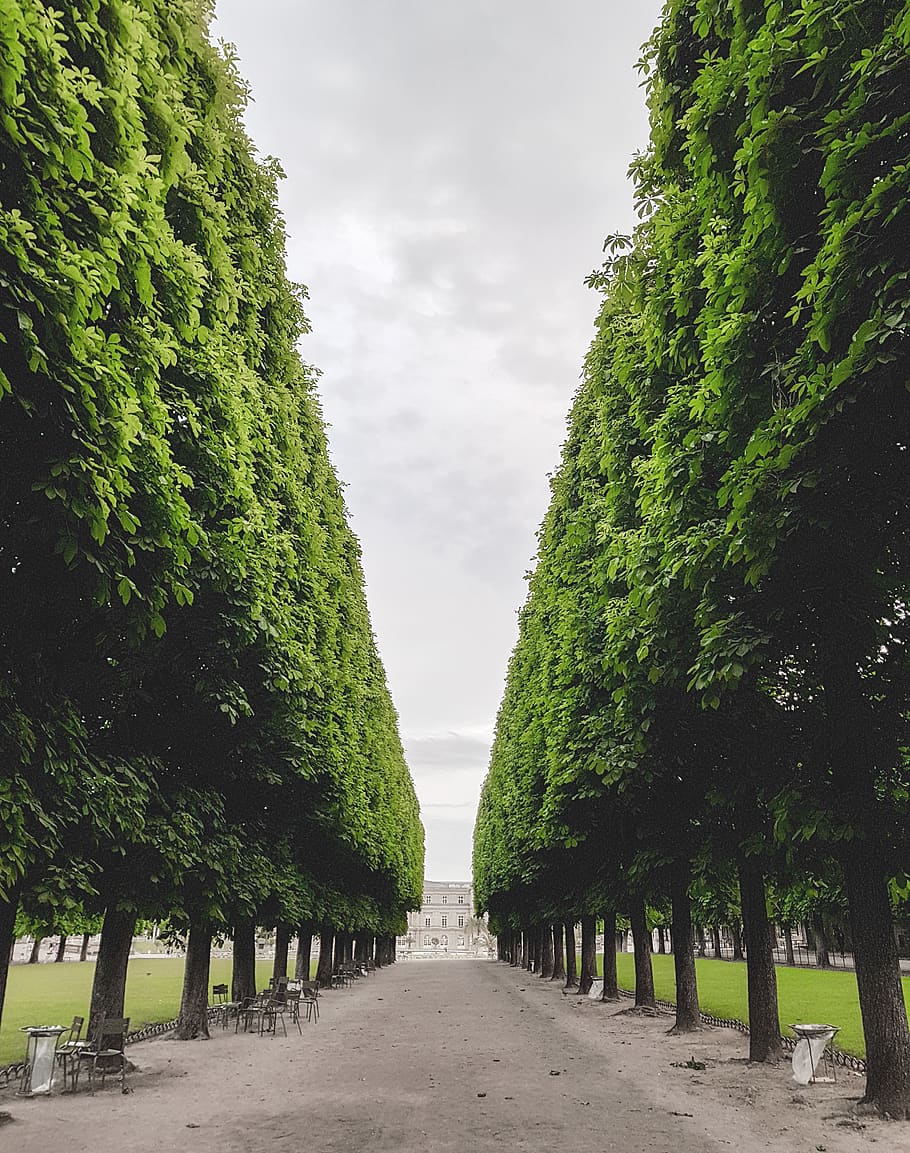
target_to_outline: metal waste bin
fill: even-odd
[[[26,1062],[17,1095],[29,1097],[41,1094],[51,1094],[56,1061],[56,1051],[58,1040],[61,1034],[67,1031],[66,1026],[34,1026],[21,1029],[28,1034]]]
[[[793,1024],[789,1027],[799,1038],[792,1057],[793,1078],[798,1084],[830,1083],[836,1081],[835,1064],[826,1054],[827,1046],[839,1030],[838,1026],[819,1023]],[[820,1066],[822,1070],[821,1075],[817,1074]]]

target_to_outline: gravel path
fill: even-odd
[[[60,1147],[70,1153],[158,1153],[169,1150],[229,1153],[383,1150],[474,1153],[504,1150],[646,1153],[810,1153],[823,1147],[828,1153],[910,1153],[910,1127],[853,1119],[849,1111],[863,1084],[857,1078],[799,1091],[789,1079],[789,1068],[751,1069],[743,1063],[744,1039],[723,1030],[706,1030],[691,1038],[666,1038],[667,1018],[650,1019],[563,993],[558,986],[506,966],[486,961],[400,962],[349,989],[324,995],[321,1023],[276,1039],[217,1031],[209,1043],[154,1040],[128,1050],[139,1070],[130,1078],[134,1092],[124,1097],[114,1085],[97,1094],[18,1100],[4,1092],[0,1105],[14,1120],[0,1128],[0,1149],[32,1153]],[[707,1067],[702,1071],[673,1066],[693,1057]]]

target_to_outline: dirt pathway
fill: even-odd
[[[862,1081],[846,1078],[838,1086],[796,1090],[785,1066],[771,1071],[747,1068],[742,1037],[722,1030],[707,1030],[693,1039],[666,1038],[667,1021],[641,1018],[569,995],[531,975],[491,962],[404,962],[323,999],[322,1021],[284,1039],[217,1032],[209,1043],[147,1042],[128,1051],[140,1070],[131,1077],[134,1093],[123,1097],[113,1085],[91,1099],[87,1093],[22,1101],[3,1092],[0,1104],[15,1120],[0,1128],[0,1150],[41,1153],[56,1147],[71,1153],[159,1153],[170,1150],[228,1153],[355,1150],[481,1153],[503,1150],[651,1153],[810,1153],[823,1149],[830,1153],[910,1153],[910,1127],[850,1120],[850,1098],[858,1096]],[[692,1057],[706,1065],[704,1071],[673,1067]]]

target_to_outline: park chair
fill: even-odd
[[[238,1010],[235,1028],[235,1032],[239,1032],[242,1024],[244,1031],[252,1031],[253,1027],[260,1035],[264,1032],[269,1031],[274,1027],[274,1001],[272,995],[267,992],[246,999],[241,1005]]]
[[[229,1001],[229,986],[225,983],[212,985],[212,1020],[226,1028],[233,1004]]]
[[[288,1014],[288,995],[286,991],[281,991],[271,998],[266,1008],[266,1013],[263,1023],[265,1027],[263,1031],[270,1031],[273,1036],[277,1036],[277,1026],[280,1020],[285,1038],[287,1035],[286,1018]]]
[[[296,1025],[300,1034],[302,1035],[302,1030],[300,1022],[300,1017],[301,991],[298,989],[288,989],[285,1004],[288,1015],[292,1023]]]
[[[305,1005],[307,1021],[315,1020],[317,1023],[319,1018],[319,984],[317,980],[316,982],[301,982],[301,1003]]]
[[[86,1042],[80,1041],[84,1020],[83,1016],[74,1016],[72,1024],[68,1030],[60,1036],[54,1057],[62,1070],[64,1091],[67,1091],[69,1077],[73,1071],[74,1054],[80,1048],[85,1046]]]
[[[108,1072],[118,1070],[122,1093],[128,1092],[125,1081],[127,1062],[124,1051],[129,1028],[129,1018],[117,1018],[100,1016],[88,1045],[77,1049],[74,1056],[75,1068],[73,1089],[77,1089],[80,1073],[84,1064],[88,1066],[90,1093],[94,1096],[95,1075],[100,1072],[103,1086]]]

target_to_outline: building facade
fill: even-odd
[[[475,918],[473,908],[473,890],[471,882],[439,882],[425,879],[422,905],[419,911],[409,913],[407,933],[398,938],[397,951],[399,956],[406,955],[467,957],[488,956],[491,942],[485,918]]]

